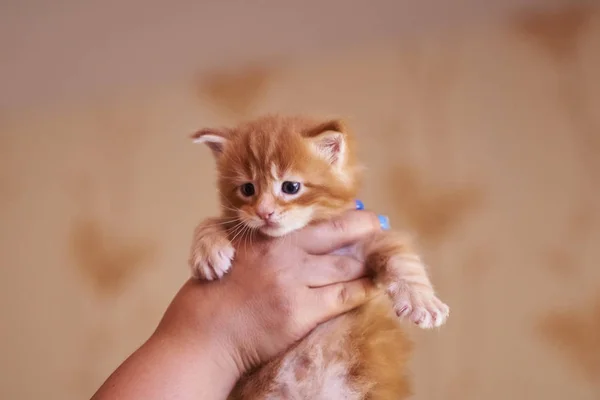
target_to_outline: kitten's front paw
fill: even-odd
[[[197,279],[206,280],[213,280],[222,278],[228,272],[231,267],[235,252],[235,250],[229,241],[223,237],[216,240],[202,240],[192,249],[192,253],[189,261],[193,277]]]
[[[446,322],[450,311],[448,306],[444,303],[431,291],[421,291],[408,285],[401,284],[396,287],[389,290],[394,303],[394,309],[397,315],[402,318],[406,318],[421,328],[428,329],[441,326]]]

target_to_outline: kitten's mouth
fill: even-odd
[[[286,233],[286,231],[282,225],[280,223],[276,222],[265,222],[265,224],[261,227],[259,229],[260,232],[268,236],[275,237],[281,236]]]

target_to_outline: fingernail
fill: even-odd
[[[362,201],[360,200],[355,200],[356,206],[356,210],[364,210],[364,205]]]
[[[378,215],[378,217],[382,230],[389,230],[390,228],[389,218],[387,216],[383,215]]]

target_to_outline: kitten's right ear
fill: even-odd
[[[220,129],[205,128],[198,131],[191,135],[191,139],[192,139],[194,143],[203,143],[207,145],[211,150],[216,158],[221,154],[226,143],[228,140],[229,134],[228,130]]]

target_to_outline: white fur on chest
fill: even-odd
[[[339,329],[344,321],[333,321],[318,328],[297,348],[286,354],[273,384],[273,391],[265,398],[271,400],[279,399],[300,400],[308,399],[321,400],[334,400],[338,399],[353,400],[360,400],[363,396],[354,390],[348,380],[351,363],[350,356],[343,347],[343,338],[335,344],[322,339],[330,332],[335,331],[337,336],[341,336]]]
[[[342,362],[328,362],[323,359],[321,351],[317,351],[318,357],[312,360],[313,364],[308,369],[306,376],[301,379],[296,378],[296,368],[305,368],[292,360],[286,360],[278,374],[275,383],[275,387],[277,387],[277,395],[270,395],[266,399],[279,399],[283,398],[293,400],[302,400],[307,399],[322,400],[341,399],[356,400],[360,399],[359,394],[352,390],[348,383],[348,367]]]

